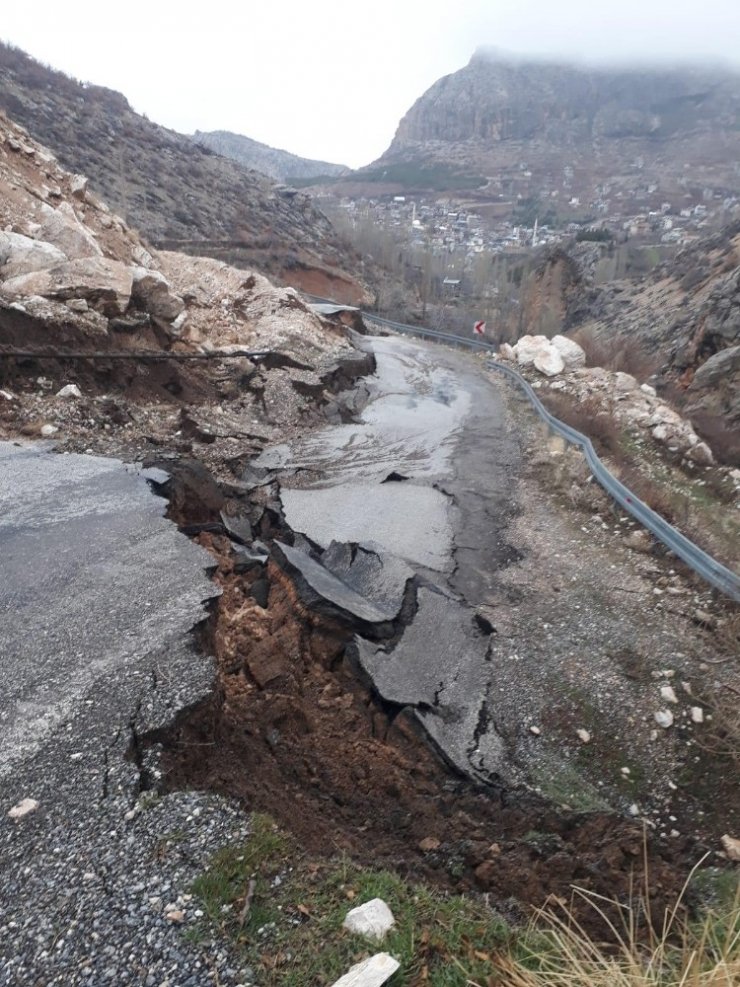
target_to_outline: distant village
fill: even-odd
[[[612,188],[600,187],[593,201],[584,204],[573,195],[559,209],[560,213],[574,217],[580,212],[585,218],[553,223],[554,200],[523,199],[508,208],[509,218],[495,218],[486,202],[476,207],[455,198],[427,198],[415,195],[400,195],[372,198],[341,198],[337,204],[350,226],[357,227],[369,223],[392,234],[395,241],[429,251],[436,255],[452,254],[471,258],[482,253],[507,253],[560,243],[579,235],[623,243],[628,240],[643,245],[683,246],[740,216],[740,197],[709,189],[701,190],[701,200],[680,207],[671,201],[656,202],[652,208],[626,215],[620,201],[621,211],[610,212]],[[645,197],[654,199],[659,190],[657,185],[647,185],[643,191]]]

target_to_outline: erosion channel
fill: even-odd
[[[233,511],[218,523],[192,524],[181,499],[173,498],[173,518],[219,559],[215,579],[223,591],[202,633],[203,648],[217,657],[218,687],[211,697],[180,717],[173,729],[152,732],[144,743],[162,747],[166,786],[204,788],[242,798],[247,808],[270,812],[313,852],[344,852],[458,889],[477,887],[507,901],[541,904],[549,892],[567,895],[573,882],[609,894],[627,887],[643,859],[643,826],[599,799],[582,813],[528,784],[520,753],[534,738],[520,716],[516,683],[511,684],[510,642],[501,643],[495,619],[520,591],[501,582],[508,566],[521,560],[521,548],[506,541],[516,509],[522,443],[503,397],[481,363],[469,355],[394,338],[363,338],[356,343],[374,356],[376,369],[339,400],[332,425],[261,452],[231,490]],[[681,886],[687,862],[697,860],[694,840],[650,841],[647,853],[657,900],[667,900]]]

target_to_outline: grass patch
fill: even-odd
[[[332,984],[356,962],[382,949],[398,959],[401,968],[389,983],[394,987],[422,984],[432,987],[466,987],[471,983],[489,984],[494,953],[504,945],[510,934],[505,922],[480,900],[461,896],[446,896],[423,885],[407,883],[393,873],[359,867],[345,860],[317,861],[309,860],[291,838],[280,831],[269,817],[255,815],[251,837],[245,844],[225,849],[215,856],[206,872],[195,881],[192,889],[209,921],[236,943],[245,964],[259,972],[258,982],[265,987],[313,987]],[[390,906],[397,924],[380,946],[343,931],[342,923],[348,909],[379,896]],[[243,917],[244,904],[253,880],[253,898],[248,914]],[[198,938],[197,927],[190,935]]]
[[[568,805],[573,811],[582,812],[610,811],[611,807],[603,793],[587,779],[577,766],[567,761],[548,760],[540,765],[534,765],[530,771],[530,783],[547,798],[559,805]]]

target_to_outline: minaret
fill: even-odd
[[[532,241],[532,245],[534,248],[537,244],[538,220],[536,216],[533,230]]]

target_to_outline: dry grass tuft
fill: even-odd
[[[589,437],[600,455],[607,455],[618,461],[624,461],[625,454],[620,427],[614,417],[604,410],[598,399],[592,397],[577,403],[573,398],[555,393],[547,393],[542,396],[543,403],[553,415]]]
[[[718,910],[705,913],[701,920],[690,921],[683,903],[684,894],[695,873],[695,868],[674,906],[666,911],[659,925],[653,923],[645,894],[626,906],[578,888],[575,893],[591,907],[604,923],[605,936],[611,941],[607,946],[591,937],[576,920],[567,905],[540,911],[530,929],[519,944],[497,959],[497,966],[503,975],[498,983],[513,987],[736,987],[740,982],[740,885],[731,902]]]

